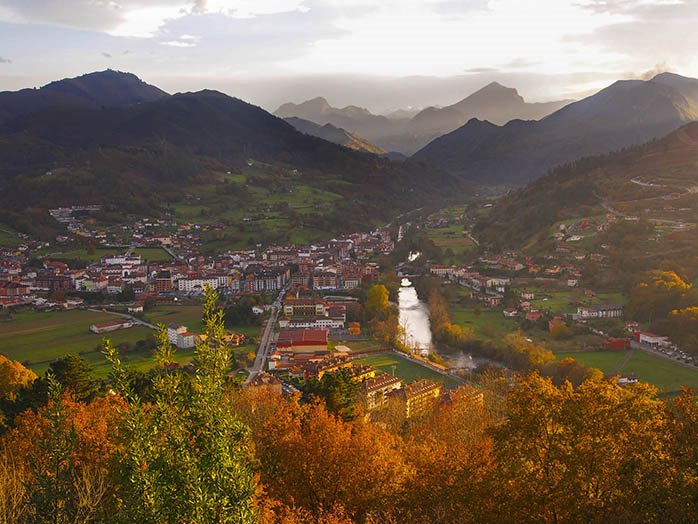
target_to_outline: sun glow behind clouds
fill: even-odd
[[[579,53],[579,46],[569,39],[569,35],[586,34],[611,23],[620,23],[630,19],[627,15],[596,12],[556,0],[538,0],[534,3],[511,0],[490,1],[484,8],[441,11],[433,3],[408,0],[391,0],[377,5],[360,15],[353,11],[350,16],[341,16],[334,24],[345,31],[340,37],[317,41],[311,45],[308,54],[286,64],[292,70],[404,75],[423,74],[447,75],[461,74],[472,68],[494,68],[563,74],[586,69],[596,70],[601,62],[622,60],[622,55],[585,46],[585,52]]]

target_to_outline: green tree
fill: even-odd
[[[62,386],[65,390],[69,392],[74,396],[76,400],[90,400],[94,398],[100,389],[100,383],[95,377],[91,365],[79,355],[71,353],[50,364],[49,371]]]
[[[115,387],[130,402],[122,429],[121,475],[124,492],[123,508],[120,516],[123,521],[144,523],[183,522],[195,524],[231,523],[242,524],[255,521],[252,499],[255,485],[250,463],[251,458],[249,430],[235,415],[227,389],[227,376],[231,366],[231,351],[224,341],[223,313],[216,305],[219,296],[207,286],[204,301],[205,342],[199,341],[196,346],[194,375],[189,384],[174,368],[173,352],[164,326],[160,326],[156,356],[161,369],[153,384],[155,402],[146,405],[129,389],[129,377],[112,345],[105,342],[105,353],[112,366],[111,379]]]

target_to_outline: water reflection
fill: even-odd
[[[406,345],[410,348],[417,349],[422,354],[426,353],[430,350],[432,342],[432,335],[430,327],[428,308],[419,298],[415,289],[409,279],[403,277],[399,294],[399,317],[400,325],[405,329],[405,339]]]

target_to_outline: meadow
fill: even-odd
[[[10,358],[22,362],[38,374],[43,373],[51,362],[69,353],[78,353],[94,366],[98,375],[105,376],[109,370],[108,364],[101,353],[99,347],[105,335],[92,333],[89,328],[92,324],[106,322],[117,318],[110,314],[83,310],[60,312],[21,312],[13,315],[13,320],[0,323],[0,352]],[[120,330],[106,334],[113,344],[132,343],[153,337],[153,331],[143,326],[135,326],[131,328]],[[146,369],[152,366],[152,350],[122,354],[124,362],[139,369]]]
[[[698,387],[698,372],[665,359],[640,350],[628,350],[633,352],[626,364],[619,369],[620,364],[627,355],[627,351],[594,351],[561,353],[555,354],[558,360],[566,357],[570,357],[588,366],[599,369],[606,374],[620,373],[624,374],[635,373],[640,380],[654,385],[668,392],[680,390],[681,386]]]

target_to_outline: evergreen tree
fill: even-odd
[[[129,388],[129,377],[112,345],[105,343],[105,353],[112,364],[111,377],[115,387],[130,403],[122,430],[123,448],[121,467],[123,493],[121,519],[126,522],[154,523],[167,522],[185,522],[193,524],[254,522],[256,518],[251,502],[255,487],[250,462],[251,458],[249,430],[234,413],[227,390],[227,375],[230,369],[231,353],[224,340],[223,312],[216,306],[218,295],[207,287],[204,302],[205,342],[197,341],[194,376],[190,382],[186,381],[183,374],[174,370],[173,352],[164,326],[160,326],[157,353],[161,371],[154,381],[154,403],[145,405]]]

